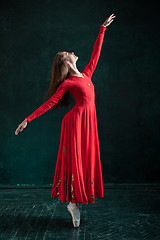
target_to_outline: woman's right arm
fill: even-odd
[[[64,82],[61,83],[52,97],[51,97],[42,105],[37,109],[30,115],[24,119],[24,120],[17,128],[15,132],[15,136],[16,135],[20,132],[26,127],[28,122],[30,122],[34,119],[45,113],[47,111],[59,101],[63,96],[66,91],[68,91],[68,84],[65,79]]]

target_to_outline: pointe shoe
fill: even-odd
[[[79,227],[80,223],[80,213],[79,208],[76,209],[73,207],[69,205],[71,204],[67,205],[67,209],[71,215],[72,216],[72,220],[74,227],[77,227],[75,228]],[[76,215],[75,216],[75,211],[78,211]],[[77,215],[79,216],[76,216]]]

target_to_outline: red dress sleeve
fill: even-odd
[[[96,67],[100,54],[101,50],[104,37],[105,31],[107,28],[101,25],[100,28],[100,30],[98,36],[94,45],[93,51],[91,57],[91,58],[88,64],[85,68],[83,72],[84,73],[89,77],[91,78],[94,71]]]
[[[51,97],[42,105],[30,115],[24,119],[27,119],[29,123],[30,122],[34,119],[38,117],[50,109],[51,109],[51,107],[55,105],[63,96],[66,91],[68,91],[68,83],[67,85],[66,80],[63,80],[65,81],[61,83],[52,97]]]

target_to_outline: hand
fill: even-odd
[[[105,26],[103,27],[109,26],[116,16],[113,14],[111,14],[105,21],[102,25]]]
[[[19,131],[22,132],[25,127],[26,129],[28,121],[26,118],[17,128],[15,131],[15,135],[18,135]]]

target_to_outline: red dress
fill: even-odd
[[[95,203],[95,198],[103,198],[103,183],[99,143],[95,102],[95,94],[93,82],[91,80],[92,75],[96,67],[100,54],[106,27],[101,25],[99,33],[94,46],[90,61],[82,73],[83,77],[71,76],[63,81],[57,89],[54,95],[49,99],[29,116],[27,118],[28,122],[30,122],[47,111],[60,100],[65,92],[68,91],[75,99],[76,103],[70,111],[66,113],[62,121],[61,126],[60,142],[59,147],[53,183],[52,189],[51,198],[58,198],[63,202],[74,202],[86,204],[89,202],[93,204]]]

